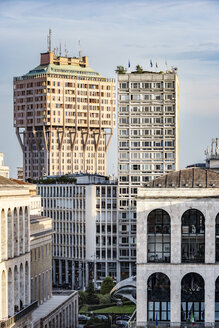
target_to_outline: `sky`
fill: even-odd
[[[67,48],[70,56],[78,56],[78,40],[80,40],[83,55],[88,55],[90,66],[103,76],[116,78],[115,69],[117,65],[127,66],[129,59],[133,70],[138,63],[145,69],[149,69],[150,58],[153,63],[157,62],[160,70],[165,69],[165,60],[171,66],[178,67],[179,85],[179,160],[181,169],[190,164],[205,161],[204,151],[213,138],[219,137],[219,0],[113,0],[109,1],[101,0],[85,0],[81,1],[67,0],[58,1],[54,0],[30,0],[26,1],[12,0],[0,0],[0,120],[0,151],[5,153],[5,165],[10,166],[12,178],[16,176],[16,166],[22,166],[22,154],[13,125],[13,77],[23,75],[38,65],[40,60],[40,53],[47,51],[47,35],[50,27],[52,31],[52,49],[62,43],[62,49]],[[115,128],[113,139],[108,152],[108,174],[112,173],[117,174],[117,145]]]

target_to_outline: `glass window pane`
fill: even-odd
[[[167,308],[167,303],[166,302],[162,302],[162,311],[166,310]]]
[[[155,302],[155,308],[156,312],[158,310],[160,310],[160,302]]]
[[[148,319],[149,321],[153,321],[153,311],[149,311],[148,314]]]
[[[167,312],[165,311],[164,313],[162,310],[161,315],[161,320],[167,320]]]
[[[194,302],[194,311],[199,311],[199,302]]]
[[[194,312],[194,317],[195,321],[199,321],[199,312]]]
[[[216,302],[215,305],[215,311],[219,311],[219,302]],[[202,310],[203,310],[203,309],[202,308]]]
[[[153,302],[149,302],[148,304],[148,308],[149,310],[153,310]]]

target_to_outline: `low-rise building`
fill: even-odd
[[[154,325],[156,321],[175,326],[186,325],[191,322],[201,323],[212,326],[219,321],[219,189],[219,172],[198,168],[190,168],[174,172],[156,179],[148,183],[145,188],[139,188],[137,202],[137,327],[144,327]]]
[[[117,182],[107,177],[99,175],[79,174],[77,175],[70,175],[64,178],[56,177],[44,178],[38,185],[38,193],[42,198],[43,215],[53,218],[53,227],[54,231],[53,242],[53,284],[57,287],[75,289],[83,288],[87,285],[89,280],[93,280],[97,288],[103,279],[109,275],[116,281],[117,277]]]
[[[1,327],[21,327],[25,328],[32,327],[32,312],[38,303],[30,301],[30,241],[29,237],[30,229],[30,211],[31,197],[28,188],[23,185],[19,185],[15,182],[0,176],[0,323]]]

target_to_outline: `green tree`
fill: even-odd
[[[138,65],[136,67],[136,72],[138,73],[142,73],[143,71],[143,70],[142,66]]]
[[[101,285],[100,293],[103,295],[108,294],[106,293],[110,293],[110,292],[114,286],[114,284],[113,279],[109,276],[107,277],[106,277],[103,281]]]
[[[98,304],[99,302],[99,300],[96,294],[95,293],[94,285],[92,281],[90,280],[87,287],[86,291],[87,295],[86,300],[87,304]]]
[[[126,68],[125,70],[124,66],[119,65],[119,67],[118,65],[115,71],[116,73],[121,74],[125,74],[126,72]]]

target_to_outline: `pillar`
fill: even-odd
[[[96,260],[94,263],[94,287],[96,288],[97,287],[96,284],[97,277],[97,273]]]
[[[62,263],[60,259],[59,262],[59,284],[62,285]]]
[[[89,276],[89,267],[87,261],[85,264],[86,269],[85,272],[85,282],[86,286],[88,286]]]
[[[171,314],[170,312],[171,320],[171,326],[180,326],[181,318],[181,281],[179,275],[177,274],[178,273],[174,271],[173,270],[171,278],[170,276],[170,302],[171,302],[170,306]]]
[[[205,270],[205,315],[205,324],[206,326],[211,325],[214,323],[215,319],[215,285],[214,272],[210,266],[208,266]]]
[[[65,281],[67,285],[69,283],[68,274],[68,260],[65,260]]]
[[[56,276],[55,272],[56,274],[55,270],[56,268],[55,264],[55,260],[53,258],[53,270],[52,268],[53,272],[53,283],[56,284],[57,283],[56,280]]]
[[[72,290],[76,289],[75,288],[75,265],[73,260],[72,262]]]

